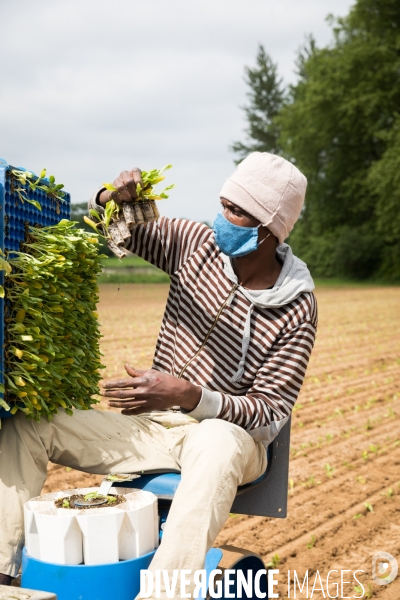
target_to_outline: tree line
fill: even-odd
[[[345,18],[328,17],[333,33],[333,41],[328,47],[319,48],[311,35],[298,52],[296,60],[297,83],[285,87],[273,60],[260,44],[254,67],[246,67],[245,72],[249,102],[244,108],[247,126],[245,142],[235,142],[232,147],[238,162],[251,151],[265,151],[280,154],[298,166],[309,180],[304,210],[288,241],[297,255],[307,262],[314,276],[385,280],[392,283],[400,280],[400,0],[357,0]]]

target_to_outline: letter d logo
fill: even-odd
[[[398,573],[398,564],[395,558],[389,553],[381,551],[374,554],[372,560],[372,572],[373,580],[376,584],[381,585],[386,585],[392,582],[396,577]]]

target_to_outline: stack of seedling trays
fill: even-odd
[[[72,415],[74,409],[88,409],[95,401],[92,396],[97,394],[101,368],[99,342],[100,336],[96,308],[98,298],[97,275],[101,270],[98,248],[98,236],[77,228],[69,221],[70,209],[70,195],[55,185],[54,178],[37,177],[21,168],[16,169],[0,158],[0,236],[1,260],[0,283],[5,294],[0,303],[0,378],[2,384],[0,396],[0,418],[7,418],[21,410],[29,418],[39,420],[44,417],[49,419],[61,409]],[[31,178],[24,181],[24,173]]]

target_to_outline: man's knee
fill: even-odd
[[[238,447],[242,447],[245,444],[255,444],[250,435],[242,428],[230,422],[219,419],[206,419],[197,426],[191,429],[188,434],[192,443],[197,443],[204,449],[209,448],[213,453],[219,448],[223,450],[225,454],[235,451]]]

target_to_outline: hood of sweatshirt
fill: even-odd
[[[277,254],[283,264],[280,274],[275,284],[272,288],[258,291],[249,290],[239,286],[237,291],[243,295],[250,303],[249,310],[246,319],[243,333],[242,344],[242,355],[237,373],[233,376],[232,381],[236,382],[240,380],[243,374],[248,349],[250,341],[251,327],[251,317],[254,306],[261,308],[275,308],[283,306],[294,300],[303,292],[312,292],[315,287],[313,280],[306,264],[294,255],[289,245],[285,244],[280,244],[277,248]],[[222,253],[220,254],[223,261],[225,275],[234,283],[238,283],[238,279],[234,271],[229,257]]]
[[[258,291],[247,290],[241,286],[238,289],[251,303],[261,308],[274,308],[286,305],[295,299],[303,292],[312,292],[315,288],[314,282],[308,269],[306,264],[294,255],[289,245],[285,244],[280,244],[277,248],[277,254],[280,260],[283,264],[280,274],[276,282],[272,288]],[[221,253],[224,266],[225,275],[234,283],[239,282],[235,274],[229,257]]]

